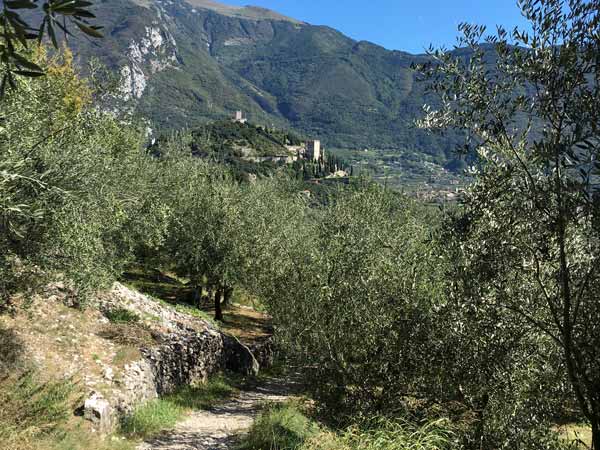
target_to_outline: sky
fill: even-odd
[[[326,25],[334,28],[356,40],[367,40],[383,46],[389,49],[406,51],[412,53],[422,53],[430,45],[451,47],[455,42],[458,23],[465,22],[483,24],[494,29],[497,24],[501,24],[510,29],[517,25],[523,25],[523,20],[516,5],[516,0],[334,0],[220,0],[221,3],[244,6],[249,4],[274,10],[285,15],[316,25]]]

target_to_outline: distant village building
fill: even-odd
[[[233,121],[237,123],[241,123],[244,124],[248,121],[247,120],[244,116],[243,111],[239,110],[235,112],[235,113]]]
[[[304,146],[286,145],[284,146],[287,150],[292,156],[292,162],[296,161],[300,159],[304,159],[305,152],[306,150]]]
[[[317,161],[324,157],[324,151],[321,151],[321,146],[319,140],[310,140],[312,141],[307,141],[306,146],[306,158],[308,159]]]

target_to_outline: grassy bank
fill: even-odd
[[[68,380],[42,382],[39,372],[27,371],[20,374],[0,376],[0,448],[6,450],[133,450],[131,443],[119,437],[111,436],[102,439],[92,432],[87,423],[74,416],[73,412],[80,399],[76,386]]]
[[[134,440],[146,438],[173,427],[189,411],[197,409],[206,409],[236,394],[237,390],[233,381],[222,376],[216,377],[201,385],[184,387],[171,395],[145,403],[136,409],[133,414],[122,419],[119,435],[101,437],[91,429],[90,425],[80,417],[75,416],[74,411],[82,401],[76,385],[67,380],[43,382],[37,372],[29,371],[20,375],[0,377],[0,450],[133,450]]]
[[[415,424],[405,421],[392,421],[384,419],[377,419],[351,426],[344,430],[333,431],[321,426],[310,416],[302,405],[294,402],[268,406],[260,415],[248,433],[239,444],[236,450],[441,450],[451,448],[453,435],[446,422],[442,420],[421,424]]]
[[[123,418],[121,422],[120,432],[129,438],[139,438],[144,439],[155,435],[174,426],[186,414],[192,410],[207,409],[236,394],[238,390],[232,381],[222,376],[213,378],[204,384],[192,386],[186,386],[174,393],[159,399],[152,400],[140,406],[130,415]]]

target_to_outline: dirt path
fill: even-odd
[[[236,437],[249,428],[265,402],[279,402],[284,401],[297,392],[297,383],[283,379],[271,378],[250,389],[242,391],[237,397],[207,411],[195,411],[184,421],[177,425],[175,429],[141,444],[136,450],[231,450]]]

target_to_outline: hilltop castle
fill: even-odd
[[[305,158],[311,160],[318,161],[324,157],[324,150],[321,149],[321,145],[319,140],[311,140],[306,142],[306,149]]]
[[[315,161],[320,161],[324,160],[325,156],[324,150],[321,146],[320,140],[309,140],[305,142],[304,146],[295,146],[287,145],[285,146],[291,154],[295,153],[295,156],[287,157],[282,156],[272,157],[264,157],[270,160],[280,160],[284,158],[290,162],[300,159]],[[247,120],[242,110],[237,110],[233,115],[231,121],[235,123],[246,124]]]
[[[233,120],[233,122],[245,124],[247,122],[247,118],[244,117],[243,111],[239,110],[237,111],[236,111],[232,120]]]

